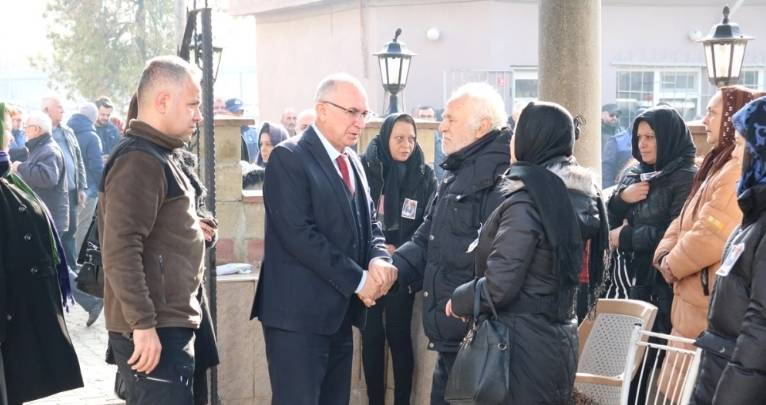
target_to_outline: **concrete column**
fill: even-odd
[[[539,0],[539,100],[555,102],[567,108],[573,116],[582,115],[588,123],[575,146],[575,156],[582,165],[592,168],[596,173],[601,173],[600,109],[601,101],[601,0]]]

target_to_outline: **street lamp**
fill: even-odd
[[[191,43],[190,48],[191,52],[195,55],[195,60],[197,65],[202,69],[203,59],[203,43],[202,34],[200,33],[195,36],[195,40]],[[212,57],[214,69],[213,74],[213,81],[216,81],[219,70],[222,56],[223,48],[213,45],[212,46]]]
[[[388,114],[396,113],[398,110],[398,102],[397,93],[403,90],[406,84],[410,67],[411,59],[415,54],[406,49],[406,44],[398,42],[398,38],[401,34],[402,30],[398,28],[392,41],[387,43],[382,50],[374,55],[378,57],[382,83],[385,90],[390,93]]]
[[[723,17],[722,22],[713,26],[708,36],[699,41],[704,45],[709,80],[714,84],[719,87],[738,83],[745,53],[747,42],[753,38],[742,33],[739,24],[729,22],[729,6],[723,8]]]

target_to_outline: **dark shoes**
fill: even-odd
[[[103,308],[103,301],[100,301],[97,306],[87,312],[89,313],[88,319],[85,326],[90,327],[97,320]]]

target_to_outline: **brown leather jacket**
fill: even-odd
[[[170,158],[174,149],[182,147],[182,141],[164,135],[144,122],[133,120],[126,134],[149,142],[158,156],[167,157],[162,160],[142,150],[128,150],[123,153],[113,153],[105,169],[105,175],[99,195],[98,214],[105,282],[104,294],[106,326],[109,331],[123,332],[154,327],[177,327],[198,328],[201,320],[201,310],[196,294],[203,278],[204,237],[197,215],[194,189],[189,180]]]

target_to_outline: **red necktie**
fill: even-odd
[[[340,155],[336,160],[338,164],[339,169],[341,173],[343,181],[349,191],[353,196],[354,192],[354,187],[350,179],[350,177],[347,163],[346,162],[345,155]]]

